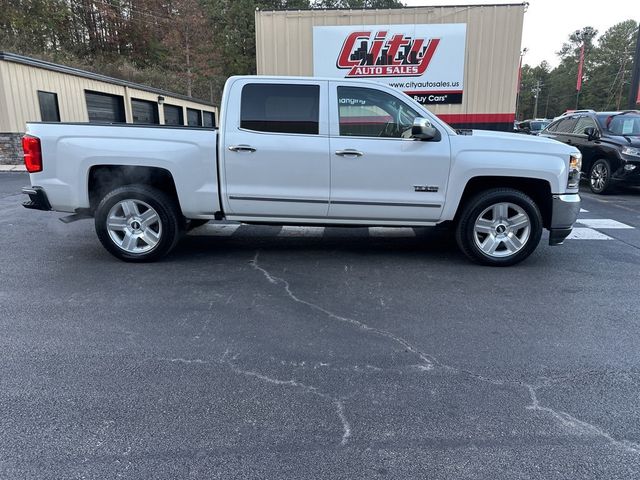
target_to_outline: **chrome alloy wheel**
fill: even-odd
[[[158,213],[148,203],[134,199],[125,199],[115,204],[110,210],[107,219],[107,231],[112,241],[121,249],[130,254],[142,254],[151,251],[159,243],[162,233],[162,225]]]
[[[607,181],[608,173],[606,166],[602,163],[597,163],[599,164],[595,165],[591,172],[590,181],[592,189],[597,191],[601,191],[604,187]]]
[[[492,205],[481,212],[474,222],[473,235],[476,246],[485,254],[492,257],[502,258],[516,254],[527,244],[531,231],[531,223],[528,214],[519,206],[513,203],[504,202]]]

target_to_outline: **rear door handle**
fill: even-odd
[[[358,151],[354,149],[347,149],[343,150],[339,150],[335,151],[335,154],[339,156],[349,156],[360,157],[364,155],[364,153],[360,151]]]
[[[239,145],[232,145],[228,147],[228,150],[235,152],[248,152],[252,153],[256,151],[256,148],[253,147],[249,145],[243,144]]]

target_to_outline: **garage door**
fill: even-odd
[[[111,95],[97,92],[85,91],[85,95],[89,119],[89,122],[98,122],[123,123],[126,121],[123,97],[116,95]]]
[[[146,124],[159,124],[159,120],[157,104],[158,103],[149,101],[136,99],[131,99],[132,107],[133,123]]]
[[[183,107],[168,104],[164,104],[164,109],[165,125],[184,125],[183,112]]]
[[[203,111],[203,126],[206,127],[215,127],[215,120],[214,113],[212,112]]]
[[[189,126],[202,126],[202,123],[201,112],[198,110],[188,108],[187,111],[187,122]]]

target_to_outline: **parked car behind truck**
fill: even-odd
[[[583,156],[582,167],[583,174],[588,180],[591,191],[597,194],[606,194],[618,181],[640,186],[640,111],[596,112],[592,110],[582,110],[571,113],[567,113],[558,118],[540,134],[576,147],[580,150]]]
[[[94,217],[97,235],[108,252],[125,261],[151,261],[168,254],[190,224],[222,219],[254,224],[311,224],[341,226],[430,226],[453,221],[459,246],[470,259],[486,265],[512,265],[528,257],[538,244],[544,227],[550,231],[549,244],[560,244],[570,232],[579,211],[578,185],[581,156],[578,150],[550,139],[495,132],[471,131],[459,134],[405,94],[378,83],[330,79],[250,76],[229,78],[223,93],[220,131],[177,127],[28,123],[24,146],[32,186],[24,190],[31,199],[24,206]]]

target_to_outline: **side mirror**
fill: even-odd
[[[587,139],[590,141],[594,140],[598,138],[598,134],[597,130],[593,127],[588,127],[584,129],[584,134],[587,135]]]
[[[416,117],[414,120],[411,133],[412,138],[423,140],[440,140],[440,132],[434,127],[428,119],[420,117]]]

